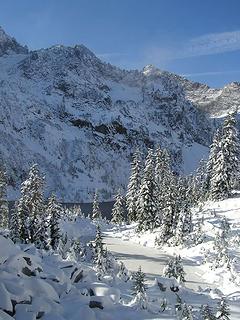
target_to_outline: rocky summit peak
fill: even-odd
[[[158,75],[162,73],[162,71],[153,65],[151,64],[147,65],[143,68],[143,71],[142,71],[144,75],[148,76],[153,75]]]
[[[6,41],[7,39],[11,39],[6,33],[2,27],[0,25],[0,41],[3,42],[1,41]]]
[[[22,46],[12,37],[7,34],[1,26],[0,27],[0,56],[11,53],[15,53],[20,54],[18,53],[23,53],[23,54],[28,52],[28,50],[26,46]]]

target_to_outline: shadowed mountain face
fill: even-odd
[[[125,188],[128,179],[131,156],[137,146],[145,153],[148,147],[153,148],[158,144],[169,149],[175,169],[180,172],[191,171],[201,158],[207,153],[213,130],[213,124],[208,115],[217,108],[210,109],[217,96],[214,90],[202,85],[193,83],[176,75],[158,70],[152,66],[147,66],[141,71],[125,71],[103,62],[84,46],[69,47],[57,46],[32,52],[28,51],[0,29],[0,120],[1,142],[0,146],[1,158],[7,165],[11,188],[11,198],[16,197],[16,192],[30,165],[37,162],[46,177],[49,192],[54,191],[66,202],[89,202],[96,187],[99,191],[101,200],[110,200],[114,192],[120,187]],[[221,90],[222,100],[227,96],[229,101],[234,90],[236,98],[239,89],[231,89],[228,96],[226,88]],[[218,110],[224,111],[229,106],[224,103],[222,109],[218,103]],[[209,108],[202,100],[209,99]],[[231,88],[238,85],[232,83]]]

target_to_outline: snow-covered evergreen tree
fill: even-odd
[[[238,132],[236,126],[235,113],[229,113],[225,120],[223,125],[222,132],[221,140],[219,144],[219,149],[217,153],[216,158],[212,166],[212,172],[211,176],[210,185],[211,198],[214,200],[219,200],[227,198],[230,196],[233,189],[236,185],[239,178],[239,141]]]
[[[84,213],[83,213],[80,205],[74,205],[72,209],[74,218],[75,218],[75,220],[78,218],[84,218]]]
[[[201,160],[195,174],[191,176],[188,182],[188,184],[187,197],[189,201],[189,205],[193,207],[203,202],[208,198],[209,186],[209,181],[210,177],[208,173],[207,164],[206,160]]]
[[[180,295],[176,293],[176,298],[175,309],[177,317],[179,318],[182,312],[183,306],[182,298],[179,296]]]
[[[158,213],[158,201],[156,193],[156,184],[154,174],[154,162],[153,151],[149,148],[145,165],[142,182],[140,190],[138,197],[137,208],[137,220],[139,223],[138,227],[138,231],[147,230],[152,230],[158,226],[159,226]]]
[[[59,249],[58,247],[59,252],[63,259],[66,259],[67,257],[70,245],[69,244],[70,241],[69,241],[67,233],[63,234],[62,234],[60,239],[59,242]]]
[[[139,293],[145,293],[147,288],[146,284],[144,283],[146,282],[145,278],[145,274],[142,272],[141,267],[140,265],[138,271],[133,274],[133,280],[132,291],[133,295],[135,295]]]
[[[11,214],[9,227],[10,231],[10,237],[13,242],[18,242],[20,238],[19,233],[19,224],[17,212],[16,210],[12,210]]]
[[[158,201],[158,204],[161,215],[163,210],[166,206],[166,201],[167,195],[169,192],[169,181],[171,180],[172,176],[171,166],[170,163],[170,159],[168,151],[165,149],[162,150],[159,146],[156,150],[155,155],[155,173],[156,189]],[[160,222],[162,217],[160,215]]]
[[[86,257],[86,247],[82,245],[80,239],[76,239],[74,243],[74,250],[77,261],[84,260]]]
[[[93,220],[100,219],[102,218],[102,214],[100,209],[98,197],[98,193],[96,189],[94,196],[92,207],[92,218]]]
[[[226,238],[226,234],[223,232],[218,232],[215,237],[214,242],[214,247],[213,245],[214,253],[213,251],[214,255],[213,263],[215,267],[220,267],[224,265],[225,264],[228,266],[230,262],[227,239]]]
[[[162,204],[164,189],[165,185],[164,182],[165,174],[165,170],[164,172],[165,166],[164,168],[166,158],[165,157],[164,151],[158,146],[155,152],[155,170],[154,168],[155,173],[156,191],[155,189],[156,194],[158,210],[159,217],[158,218],[160,223],[162,220],[162,212],[163,202]]]
[[[125,209],[124,211],[125,202],[124,198],[121,193],[121,190],[119,190],[115,197],[115,202],[113,206],[112,213],[112,217],[111,222],[119,225],[123,223],[124,221],[124,217]]]
[[[182,307],[182,311],[180,316],[180,320],[193,320],[193,317],[191,308],[192,307],[188,306],[185,302]]]
[[[103,239],[100,227],[101,226],[97,225],[96,230],[96,235],[94,241],[91,242],[91,246],[93,250],[93,254],[95,258],[98,252],[99,251],[103,252]]]
[[[104,250],[102,233],[99,225],[97,225],[96,234],[95,240],[91,242],[91,246],[93,253],[93,260],[99,273],[105,273],[107,268],[106,265],[107,252],[108,251]]]
[[[180,255],[176,256],[173,256],[175,257],[169,259],[167,266],[164,269],[163,274],[164,276],[169,278],[173,277],[179,281],[180,282],[185,282],[185,277],[184,279],[185,273],[183,267],[182,260]]]
[[[214,314],[212,310],[209,305],[205,305],[207,306],[202,306],[201,310],[200,314],[201,312],[201,316],[203,320],[215,320],[217,319]]]
[[[221,224],[220,226],[225,237],[227,237],[231,228],[230,224],[227,218],[225,216],[221,219],[220,224]]]
[[[59,246],[59,242],[61,237],[61,233],[59,225],[60,220],[61,216],[63,210],[61,205],[58,202],[55,195],[53,193],[48,200],[47,207],[46,212],[47,210],[47,215],[49,220],[50,238],[50,246],[55,250],[57,250]]]
[[[165,189],[164,200],[164,204],[162,216],[162,225],[161,230],[162,228],[160,239],[160,243],[158,244],[164,243],[175,234],[175,230],[178,222],[179,216],[179,212],[180,208],[179,203],[177,183],[177,178],[171,173],[170,172],[167,185]]]
[[[194,236],[193,241],[195,245],[197,245],[203,242],[205,238],[205,235],[203,231],[203,225],[201,221],[199,221],[195,224],[194,229]]]
[[[46,217],[43,193],[44,179],[40,175],[38,167],[35,163],[31,168],[29,172],[28,177],[21,185],[21,196],[18,202],[17,209],[19,220],[20,237],[23,242],[33,242],[41,246],[45,246],[46,240]]]
[[[127,189],[126,198],[126,204],[128,216],[128,221],[133,222],[137,221],[137,206],[138,196],[140,189],[141,185],[142,173],[142,165],[141,154],[139,150],[140,149],[137,149],[133,156],[131,167],[131,172]]]
[[[223,297],[218,303],[217,310],[216,319],[221,320],[230,320],[230,315],[231,315],[229,306],[228,305],[225,299]]]
[[[39,229],[35,234],[35,243],[36,247],[43,249],[49,249],[49,243],[48,220],[46,214],[44,214],[43,217],[39,217],[37,223],[40,223],[41,220],[41,227],[39,227]]]
[[[227,158],[228,156],[229,168],[230,168],[229,173],[229,182],[231,189],[232,190],[236,185],[239,181],[240,175],[240,166],[239,162],[240,158],[240,152],[239,133],[237,127],[237,120],[236,122],[237,111],[228,114],[224,122],[222,131],[223,133],[223,137],[222,137],[224,144],[224,148],[226,152]]]
[[[66,259],[74,261],[79,262],[85,258],[86,251],[82,246],[80,240],[80,238],[75,239],[71,238],[73,239],[67,240],[68,245],[66,247]]]
[[[9,224],[9,211],[7,197],[7,178],[6,173],[2,167],[0,170],[0,227],[4,228],[8,228]]]
[[[138,271],[134,273],[132,279],[133,279],[132,292],[133,296],[134,294],[134,300],[132,304],[133,305],[139,309],[147,309],[148,304],[146,292],[147,287],[145,283],[145,275],[142,271],[140,266],[138,270]]]
[[[206,197],[210,197],[211,182],[213,174],[213,167],[215,164],[217,160],[219,151],[220,149],[220,145],[222,133],[220,128],[218,128],[215,133],[213,139],[212,143],[210,147],[210,151],[208,159],[206,165],[206,181],[205,179],[204,189],[206,193]]]
[[[175,238],[175,242],[177,245],[180,244],[184,243],[184,241],[188,235],[192,232],[193,228],[192,218],[192,214],[191,210],[188,205],[187,201],[185,201],[184,205],[183,205],[179,215],[178,222],[176,229]]]

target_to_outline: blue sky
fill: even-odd
[[[153,64],[161,69],[170,71],[186,76],[195,81],[203,82],[215,87],[220,87],[231,81],[240,81],[240,0],[84,0],[20,0],[0,0],[0,24],[6,32],[15,37],[20,43],[28,45],[31,50],[58,44],[70,45],[83,44],[104,60],[126,69],[140,69],[147,64]]]

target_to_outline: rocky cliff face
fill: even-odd
[[[230,110],[234,110],[240,106],[240,82],[233,82],[219,89],[214,88],[210,88],[209,86],[203,84],[191,82],[191,81],[181,78],[180,77],[180,82],[182,83],[184,90],[186,94],[186,98],[190,100],[195,106],[214,117],[222,116],[227,114]]]
[[[212,124],[202,106],[204,91],[213,90],[205,86],[194,84],[178,76],[158,70],[152,66],[147,66],[141,71],[126,71],[102,62],[84,46],[68,47],[58,46],[31,52],[17,44],[15,50],[3,49],[0,59],[0,122],[1,142],[0,147],[1,157],[7,166],[11,185],[11,197],[14,198],[20,183],[32,163],[37,162],[46,176],[49,192],[54,191],[65,201],[91,201],[95,188],[99,189],[102,200],[109,200],[118,187],[124,188],[127,181],[131,156],[137,146],[144,152],[158,144],[170,150],[175,168],[179,171],[191,170],[201,157],[207,152],[212,132]],[[196,108],[195,104],[201,107]]]

